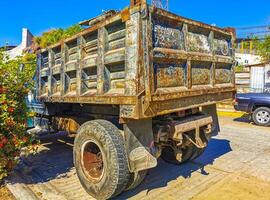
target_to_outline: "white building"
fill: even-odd
[[[262,62],[261,57],[258,55],[251,54],[245,53],[236,53],[235,56],[236,60],[238,63],[238,65],[245,66],[254,65],[258,64]]]
[[[27,28],[23,28],[22,31],[22,40],[21,44],[20,44],[17,46],[5,52],[8,54],[8,55],[10,59],[12,59],[18,56],[21,56],[23,54],[23,50],[31,45],[33,41],[34,36],[31,33]]]

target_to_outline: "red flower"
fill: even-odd
[[[26,143],[28,140],[28,138],[27,137],[23,137],[22,140],[22,141]]]
[[[0,143],[0,148],[1,150],[4,146],[4,145],[1,141]]]
[[[11,127],[15,125],[15,122],[12,120],[14,119],[8,118],[5,122],[7,126],[11,126]]]
[[[2,86],[0,86],[0,94],[2,94],[6,92],[6,88],[5,88]]]
[[[5,136],[4,139],[3,137],[1,143],[5,145],[6,143],[7,145],[8,140]]]
[[[4,105],[8,103],[8,102],[6,100],[1,103]]]
[[[7,111],[10,113],[13,113],[14,112],[14,108],[12,107],[8,107]]]
[[[12,140],[15,145],[19,144],[18,143],[18,140],[16,136],[14,136]]]

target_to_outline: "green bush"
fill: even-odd
[[[33,150],[33,145],[34,137],[26,133],[27,123],[27,119],[30,113],[28,112],[25,100],[26,95],[27,95],[32,84],[31,81],[34,74],[35,64],[35,55],[30,54],[10,60],[6,57],[4,51],[0,49],[0,159],[0,181],[9,174],[18,162],[19,158],[22,148],[26,147],[29,151]],[[18,70],[22,67],[21,63],[25,63],[23,71]]]
[[[244,70],[244,66],[240,65],[239,65],[235,67],[235,72],[243,72]]]
[[[57,29],[53,29],[49,31],[45,32],[39,37],[35,37],[34,41],[36,45],[42,48],[44,48],[51,45],[56,43],[63,39],[67,38],[74,35],[82,30],[81,26],[79,25],[74,25],[66,29],[59,28]]]
[[[260,43],[259,42],[258,49],[259,53],[265,61],[269,61],[270,59],[270,35],[266,36],[265,37]]]

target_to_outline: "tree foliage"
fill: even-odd
[[[26,133],[27,121],[29,114],[26,104],[25,98],[29,91],[32,85],[32,78],[34,74],[35,68],[35,60],[36,56],[32,54],[28,54],[11,60],[6,56],[2,48],[0,51],[0,159],[0,180],[7,176],[12,170],[17,163],[20,155],[21,149],[27,146],[30,151],[30,147],[33,141],[33,137]]]
[[[264,39],[258,39],[260,38],[256,37],[257,36],[249,38],[250,40],[251,41],[246,41],[242,43],[243,47],[243,49],[250,49],[251,47],[251,42],[252,44],[252,49],[255,50],[256,50],[257,54],[261,56],[263,60],[268,61],[270,60],[270,35],[268,35],[263,38]]]
[[[71,26],[66,29],[59,28],[57,29],[53,29],[43,33],[41,36],[37,37],[35,37],[34,41],[36,45],[42,47],[40,48],[44,48],[48,46],[56,43],[63,39],[67,38],[74,35],[82,30],[81,26],[79,25],[74,25],[72,26]]]
[[[270,59],[270,35],[266,36],[262,41],[260,41],[257,48],[260,55],[264,60],[269,61]]]

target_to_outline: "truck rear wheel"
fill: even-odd
[[[95,121],[86,122],[79,128],[77,136],[74,143],[74,162],[79,180],[86,191],[93,197],[97,199],[107,199],[116,196],[122,192],[126,187],[130,178],[130,173],[128,167],[128,162],[124,146],[124,142],[120,132],[112,123],[104,120],[93,120]]]
[[[131,174],[130,177],[130,178],[125,190],[127,190],[125,191],[133,189],[135,188],[142,183],[142,182],[145,178],[147,174],[148,170],[144,170],[142,171],[136,172]]]
[[[173,148],[171,147],[165,147],[162,151],[161,158],[165,161],[169,163],[178,165],[183,163],[189,160],[194,154],[194,150],[192,146],[187,146],[187,147],[182,149],[182,153],[181,158],[180,160],[177,159]]]
[[[171,147],[165,147],[162,151],[161,158],[165,161],[169,163],[176,164],[178,165],[188,161],[191,161],[195,159],[201,155],[205,150],[210,139],[209,135],[211,135],[212,134],[207,135],[202,131],[201,130],[200,134],[202,141],[206,143],[206,146],[203,148],[199,148],[193,144],[191,143],[190,143],[178,151],[182,152],[180,153],[181,157],[177,159],[175,152],[175,150]]]

